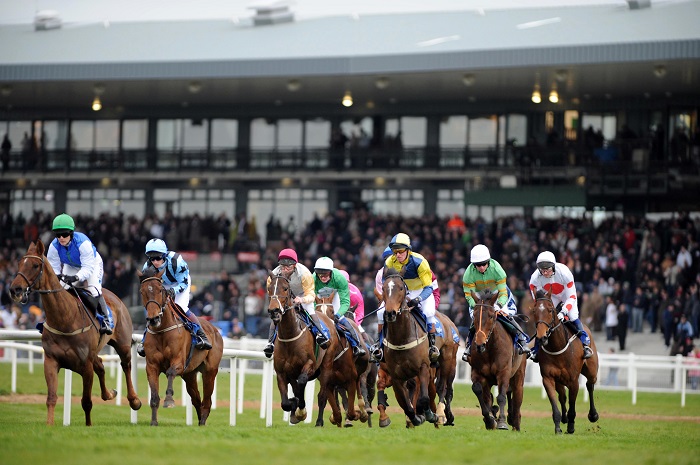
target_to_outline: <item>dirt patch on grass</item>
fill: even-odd
[[[682,416],[646,415],[611,413],[605,413],[599,412],[603,418],[607,418],[638,421],[681,421],[695,423],[700,423],[700,417]],[[46,400],[46,396],[37,394],[11,394],[7,395],[0,395],[0,403],[27,404],[45,404]],[[476,408],[458,407],[452,407],[453,414],[459,415],[480,416],[481,414],[480,410]],[[551,417],[551,411],[541,411],[523,410],[521,415],[525,417],[542,418],[547,418]],[[244,409],[260,409],[260,403],[256,401],[248,401],[244,403]],[[398,407],[389,407],[388,411],[390,415],[399,415],[403,413]],[[228,409],[231,403],[227,401],[217,401],[217,407]],[[80,405],[80,397],[75,396],[71,399],[73,404]],[[122,406],[128,407],[128,402],[126,398],[122,398]],[[60,395],[57,403],[62,404],[63,399]],[[99,405],[99,398],[95,398],[95,406]],[[145,406],[147,407],[147,401],[141,399]],[[587,412],[579,412],[585,417]],[[180,398],[175,401],[180,403]]]

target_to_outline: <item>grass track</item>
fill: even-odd
[[[453,404],[457,409],[456,426],[437,430],[429,424],[410,430],[403,428],[403,416],[392,409],[393,425],[384,429],[359,424],[347,430],[328,425],[326,412],[326,428],[315,428],[307,423],[292,427],[282,424],[278,396],[274,400],[274,427],[265,428],[257,407],[246,408],[234,427],[228,426],[228,374],[222,373],[219,380],[219,409],[213,411],[206,428],[184,426],[184,408],[159,409],[160,427],[149,427],[150,410],[144,397],[138,425],[130,424],[127,404],[119,407],[94,397],[93,428],[85,428],[79,402],[72,405],[72,426],[60,426],[63,411],[61,398],[55,414],[59,426],[45,427],[46,409],[42,399],[40,403],[13,403],[0,400],[0,461],[3,465],[22,464],[73,464],[96,460],[103,464],[124,464],[131,462],[146,464],[215,463],[221,461],[246,464],[286,464],[299,460],[327,465],[346,464],[359,460],[386,464],[429,463],[462,464],[547,462],[651,465],[655,464],[696,465],[700,456],[700,395],[688,396],[686,408],[680,408],[680,395],[639,393],[637,406],[631,405],[631,392],[599,391],[596,398],[601,418],[595,425],[586,421],[587,405],[579,397],[576,435],[554,436],[548,403],[537,389],[526,389],[521,432],[485,431],[480,417],[475,414],[476,399],[467,385],[457,385]],[[18,392],[27,395],[46,393],[41,366],[37,365],[32,376],[21,366]],[[9,364],[0,364],[0,396],[7,400],[10,388]],[[259,377],[250,375],[245,392],[246,401],[254,402],[259,395]],[[145,378],[139,373],[139,393],[146,393]],[[74,395],[80,391],[80,377],[74,376]],[[351,457],[358,447],[362,447],[361,457]],[[176,399],[180,399],[179,382],[176,386]]]

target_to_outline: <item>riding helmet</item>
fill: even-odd
[[[164,257],[168,251],[166,243],[161,239],[156,238],[149,240],[147,244],[146,243],[145,254],[150,258],[156,257],[154,258]]]
[[[334,267],[333,260],[328,257],[320,257],[316,262],[314,267],[314,271],[319,272],[324,272],[331,271]]]
[[[536,261],[536,264],[539,269],[554,268],[556,261],[554,254],[550,251],[544,251],[539,254]]]
[[[73,218],[67,214],[63,213],[55,217],[53,221],[52,230],[55,231],[60,230],[64,230],[75,231],[75,224]]]
[[[278,264],[283,265],[292,265],[297,264],[298,260],[296,252],[293,249],[288,248],[281,250],[278,256]]]
[[[489,250],[486,246],[482,244],[478,244],[472,248],[470,256],[470,260],[473,264],[486,262],[491,259]]]
[[[390,249],[394,250],[397,249],[405,249],[412,250],[410,239],[408,235],[404,233],[399,233],[393,237],[389,245]]]

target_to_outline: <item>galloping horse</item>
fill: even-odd
[[[577,335],[564,326],[557,316],[557,311],[551,299],[551,289],[546,292],[542,290],[537,291],[533,309],[533,314],[536,320],[536,335],[541,344],[538,356],[543,383],[551,404],[556,434],[561,434],[560,422],[567,423],[567,434],[575,433],[576,401],[579,389],[579,375],[584,375],[590,400],[588,418],[590,422],[596,422],[599,417],[594,401],[594,387],[597,381],[598,363],[598,355],[592,335],[588,327],[584,325],[585,329],[591,337],[592,358],[583,360],[583,346],[579,343]],[[569,407],[567,413],[566,402],[566,391],[567,387],[569,392]],[[561,410],[557,407],[557,393]]]
[[[173,381],[176,376],[180,376],[186,383],[186,388],[196,412],[200,426],[204,426],[210,413],[215,382],[223,352],[223,340],[219,332],[212,324],[205,320],[199,320],[203,330],[212,344],[212,348],[208,350],[195,350],[192,337],[177,314],[183,312],[169,295],[163,285],[162,276],[165,270],[158,272],[154,268],[150,268],[143,274],[139,273],[141,298],[146,312],[147,329],[149,336],[145,338],[144,347],[146,358],[146,371],[151,395],[150,404],[152,411],[151,426],[158,426],[157,414],[160,403],[159,388],[159,375],[164,372],[167,377],[166,396],[163,403],[164,408],[175,407]],[[203,385],[203,399],[201,398],[197,383],[197,373],[202,373]]]
[[[412,425],[417,426],[427,420],[432,423],[437,422],[437,417],[430,407],[430,394],[429,389],[434,389],[434,379],[431,373],[430,362],[428,355],[428,346],[427,333],[416,320],[406,302],[406,285],[402,276],[393,270],[388,270],[384,277],[383,290],[383,296],[385,304],[385,323],[386,337],[384,337],[386,369],[391,379],[397,401]],[[418,399],[413,406],[407,383],[412,380],[418,376]]]
[[[120,357],[127,384],[127,398],[132,409],[137,411],[142,405],[134,389],[131,376],[131,347],[133,327],[129,312],[121,300],[107,289],[102,289],[105,300],[112,311],[115,325],[113,335],[100,335],[99,324],[94,315],[77,296],[64,288],[45,257],[45,245],[40,241],[29,245],[26,255],[19,261],[19,270],[10,287],[12,297],[16,302],[26,301],[30,292],[39,292],[46,317],[42,333],[42,346],[45,352],[44,373],[47,385],[47,425],[53,425],[55,408],[57,401],[57,376],[61,368],[72,370],[83,377],[83,390],[81,404],[85,414],[86,425],[91,426],[92,401],[91,396],[94,374],[98,376],[103,401],[116,398],[117,392],[106,388],[104,366],[98,354],[106,344],[112,346]]]
[[[270,301],[268,310],[271,320],[277,324],[277,339],[273,361],[283,410],[291,413],[290,423],[295,424],[306,419],[307,414],[304,395],[307,382],[318,378],[321,387],[317,396],[319,411],[315,426],[323,426],[323,410],[328,401],[332,410],[331,423],[342,427],[342,415],[334,394],[334,359],[341,351],[336,329],[332,320],[322,314],[318,315],[319,320],[328,328],[330,335],[330,344],[326,350],[316,346],[314,336],[295,309],[289,280],[282,276],[269,274],[270,281],[267,290]],[[294,398],[288,399],[288,383],[292,386]],[[348,410],[348,417],[352,420],[356,419],[353,405],[353,411]]]
[[[472,389],[479,401],[486,429],[508,429],[508,423],[516,431],[520,431],[521,417],[521,409],[527,359],[515,350],[512,338],[502,324],[498,324],[496,311],[494,306],[499,294],[485,290],[479,295],[472,291],[472,296],[475,302],[473,317],[473,322],[476,332],[471,348],[470,363],[472,367],[471,375]],[[497,407],[493,405],[493,396],[491,390],[494,385],[498,386]],[[494,417],[498,411],[498,419]],[[507,418],[505,412],[507,403]]]
[[[359,409],[357,413],[362,423],[367,422],[369,417],[366,408],[366,402],[362,394],[367,392],[366,382],[370,366],[368,354],[354,358],[352,352],[349,341],[338,332],[338,342],[341,348],[341,353],[335,358],[334,363],[336,391],[343,398],[347,412],[354,409],[355,393]],[[316,295],[315,306],[316,313],[326,315],[333,322],[334,314],[333,301],[336,290],[326,295]],[[354,320],[347,318],[357,334],[361,334]],[[351,420],[346,418],[345,427],[352,427]],[[351,383],[354,387],[353,392],[344,388]],[[363,378],[365,383],[364,388],[362,384]],[[360,343],[365,344],[363,339]]]

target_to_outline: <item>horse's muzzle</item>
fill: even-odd
[[[481,344],[483,345],[477,345],[477,351],[480,353],[482,353],[486,351],[486,344]]]
[[[275,308],[277,309],[268,309],[268,313],[270,317],[270,318],[274,323],[278,323],[281,319],[281,313],[280,309]]]
[[[147,326],[155,328],[159,327],[161,323],[161,317],[160,315],[152,318],[148,318],[147,316],[146,320]]]
[[[24,299],[27,294],[28,294],[24,288],[17,286],[10,288],[10,295],[13,300],[18,303],[24,303]]]
[[[390,323],[396,322],[397,318],[397,312],[391,312],[387,311],[386,313],[385,311],[385,320]]]

